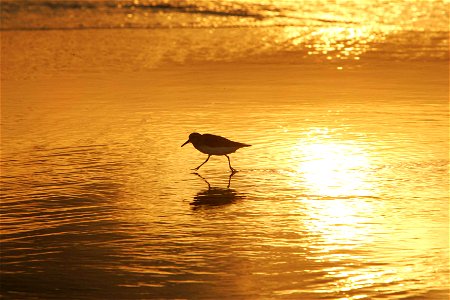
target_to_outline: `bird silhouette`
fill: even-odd
[[[232,141],[228,139],[217,135],[209,134],[202,134],[194,132],[189,135],[189,138],[181,147],[189,143],[192,143],[194,147],[198,150],[203,153],[208,154],[207,158],[204,162],[193,170],[197,170],[207,162],[212,155],[216,155],[218,156],[225,155],[228,160],[230,170],[234,173],[238,171],[231,166],[230,159],[228,155],[243,147],[247,147],[252,146],[244,143],[236,142]]]

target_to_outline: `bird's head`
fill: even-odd
[[[202,135],[199,133],[194,132],[189,135],[189,139],[180,147],[182,147],[187,144],[190,143],[198,141],[201,137]]]

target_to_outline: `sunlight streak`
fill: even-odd
[[[316,142],[306,144],[301,140],[294,148],[292,155],[297,161],[295,168],[296,173],[302,178],[303,184],[309,188],[311,193],[315,195],[335,197],[336,196],[369,196],[373,191],[372,186],[368,181],[367,174],[370,164],[367,154],[359,147],[351,143],[337,142],[326,141]]]
[[[350,59],[359,60],[361,55],[371,49],[371,43],[384,40],[383,36],[366,26],[355,27],[351,26],[331,26],[319,28],[313,31],[306,32],[304,28],[292,27],[284,27],[284,34],[289,42],[295,47],[302,45],[309,49],[307,55],[325,55],[328,60],[343,60]]]

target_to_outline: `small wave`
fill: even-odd
[[[356,21],[338,17],[324,17],[319,13],[304,13],[295,8],[287,6],[281,2],[276,5],[272,5],[256,3],[224,3],[220,1],[187,1],[183,2],[175,1],[69,1],[29,1],[7,0],[2,3],[1,17],[2,19],[1,30],[64,30],[109,29],[149,29],[172,28],[219,28],[285,26],[302,26],[313,23],[324,24],[335,23],[352,24]]]
[[[212,25],[208,18],[213,18],[215,25],[222,26],[230,23],[228,18],[262,20],[266,17],[264,14],[265,8],[252,9],[244,5],[228,5],[212,2],[186,2],[148,1],[142,2],[130,1],[29,1],[6,0],[2,4],[1,16],[2,20],[1,30],[35,30],[92,29],[153,28],[194,27],[207,27]],[[218,19],[222,19],[220,23]]]
[[[28,1],[26,2],[14,0],[5,0],[2,4],[2,10],[6,13],[16,13],[21,10],[33,11],[35,13],[42,9],[59,10],[104,10],[104,9],[120,11],[137,10],[166,11],[170,11],[186,13],[196,13],[217,15],[262,18],[262,14],[258,12],[248,10],[244,4],[240,5],[233,4],[227,5],[222,3],[208,2],[178,2],[170,3],[166,1],[148,1],[144,2],[128,1],[50,1]],[[260,5],[265,11],[269,8],[266,6]]]
[[[3,0],[2,4],[1,15],[2,22],[0,28],[4,30],[104,29],[141,28],[145,29],[158,28],[211,28],[234,27],[299,26],[314,26],[345,25],[357,24],[385,30],[383,26],[413,30],[448,31],[448,23],[445,18],[434,15],[430,20],[429,15],[435,11],[440,11],[444,9],[443,5],[437,1],[427,5],[419,3],[407,5],[400,2],[394,4],[395,9],[388,7],[381,3],[369,3],[362,5],[350,2],[345,5],[329,5],[325,6],[319,1],[309,1],[305,3],[299,3],[283,1],[274,1],[262,3],[258,1],[239,1],[227,2],[215,0],[208,1],[144,0],[138,1],[122,0],[118,1],[106,0],[95,1],[93,0],[83,1],[33,0],[26,1],[16,0]],[[400,11],[404,12],[401,17],[389,11]]]

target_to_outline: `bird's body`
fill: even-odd
[[[228,154],[233,153],[240,148],[245,147],[251,146],[252,145],[232,141],[223,137],[211,134],[207,134],[191,133],[188,140],[182,146],[182,147],[188,143],[192,143],[195,148],[201,152],[209,155],[205,162],[199,166],[194,170],[198,170],[202,165],[208,161],[211,155],[224,155],[228,158],[230,170],[232,170],[232,172],[236,172],[236,170],[232,168]]]
[[[209,134],[203,134],[191,142],[196,149],[205,154],[214,155],[224,155],[233,153],[240,148],[250,146],[250,145],[232,141],[223,137],[215,135]]]

